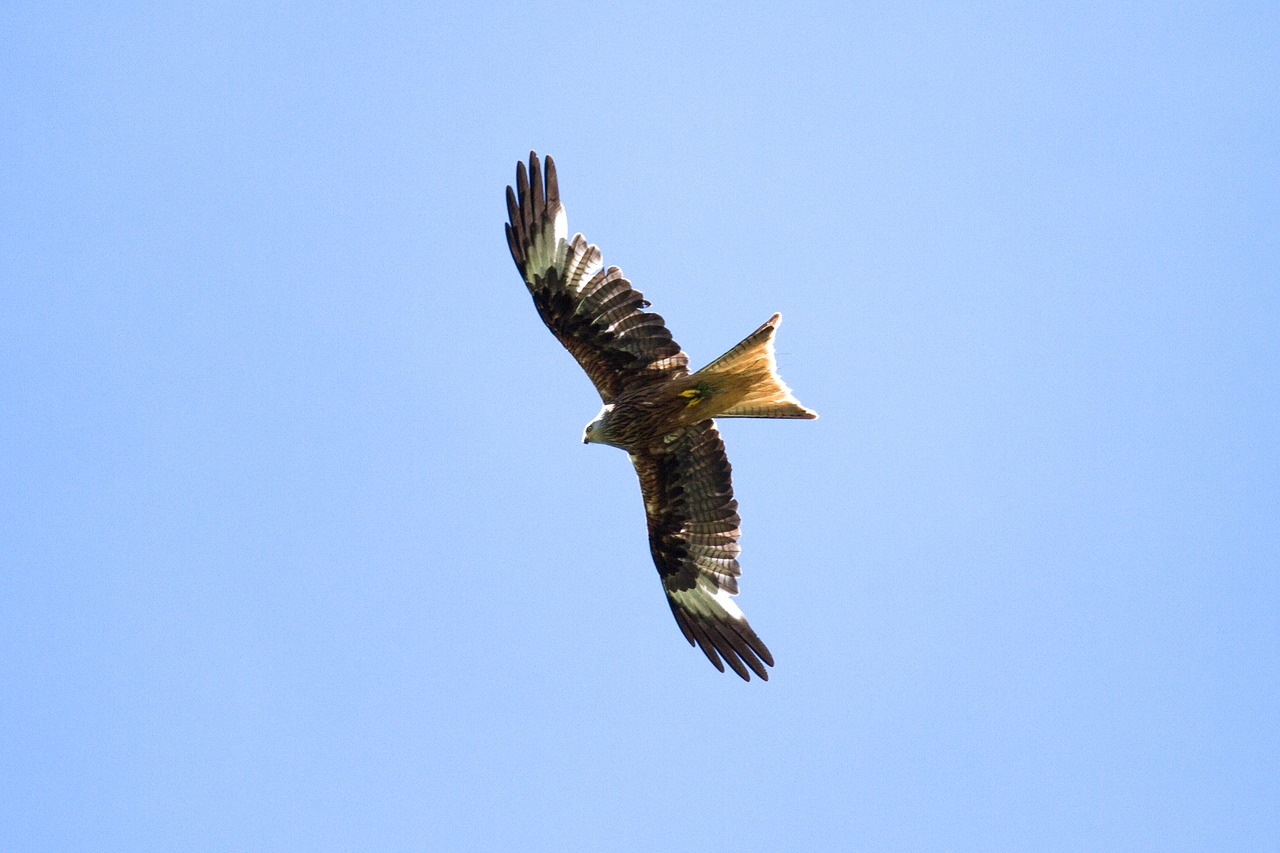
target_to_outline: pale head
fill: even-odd
[[[614,404],[605,404],[595,419],[585,426],[583,443],[592,443],[611,444],[609,433],[609,419],[614,407]]]

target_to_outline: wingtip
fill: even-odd
[[[548,206],[560,206],[558,184],[558,179],[554,159],[549,155],[545,155],[544,160],[544,173],[546,184],[546,197]],[[560,215],[563,216],[563,208],[561,205],[560,210]]]
[[[536,151],[532,148],[529,153],[529,166],[530,170],[534,169],[536,164],[540,162],[543,167],[543,171],[554,168],[554,159],[549,155],[544,155],[540,158]]]
[[[517,197],[522,199],[527,194],[529,185],[528,176],[528,172],[525,164],[522,160],[517,162],[517,178],[516,193]]]

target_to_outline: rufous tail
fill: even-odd
[[[794,418],[813,419],[819,417],[816,413],[802,405],[777,373],[773,339],[781,318],[781,314],[774,314],[767,322],[726,353],[689,378],[694,379],[704,377],[718,385],[726,384],[742,395],[729,407],[716,413],[716,417]]]

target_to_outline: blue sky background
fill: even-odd
[[[1280,832],[1280,6],[1260,3],[927,4],[885,8],[760,4],[201,4],[5,5],[0,85],[0,848],[16,850],[1277,850]],[[569,219],[655,303],[694,362],[706,363],[779,310],[781,373],[821,421],[724,423],[744,524],[743,608],[778,659],[769,684],[718,674],[678,634],[650,562],[637,484],[624,454],[579,442],[599,398],[539,321],[505,248],[503,190],[530,147],[556,156]]]

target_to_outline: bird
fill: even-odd
[[[659,314],[644,310],[651,306],[614,265],[605,269],[601,250],[578,233],[569,239],[554,160],[546,155],[544,168],[535,152],[530,152],[528,167],[517,161],[516,187],[505,189],[508,218],[505,229],[510,252],[543,322],[583,368],[602,398],[603,408],[585,428],[582,442],[609,445],[627,452],[639,478],[647,522],[650,551],[675,621],[691,646],[696,645],[721,673],[726,665],[747,682],[753,673],[766,682],[775,660],[733,599],[739,590],[740,518],[732,487],[731,468],[714,418],[817,418],[817,413],[801,405],[777,373],[773,341],[782,316],[776,314],[726,353],[695,373]]]

